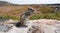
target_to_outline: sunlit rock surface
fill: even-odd
[[[26,22],[27,27],[16,27],[16,26],[10,24],[7,24],[8,25],[6,28],[6,24],[3,25],[2,24],[3,28],[1,29],[1,27],[0,28],[1,33],[60,33],[60,21],[57,20],[51,20],[52,19],[28,20]],[[10,27],[8,30],[8,26]],[[2,30],[4,30],[2,31]],[[7,30],[5,31],[5,30]],[[1,26],[1,25],[0,26]]]
[[[27,21],[31,23],[29,24],[30,26],[29,25],[30,28],[28,32],[31,33],[38,33],[36,32],[41,33],[60,33],[60,28],[59,24],[60,26],[60,21],[56,20],[46,19],[39,19],[41,20],[37,20]],[[28,23],[27,22],[27,24],[28,24]]]

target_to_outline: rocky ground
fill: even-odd
[[[42,19],[38,20],[28,20],[26,23],[27,27],[17,27],[12,24],[2,24],[1,22],[0,27],[0,33],[60,33],[60,21],[56,20],[46,19]]]

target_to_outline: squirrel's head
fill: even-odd
[[[32,8],[28,8],[28,12],[29,12],[33,14],[34,10]]]

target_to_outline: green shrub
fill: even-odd
[[[39,14],[36,14],[30,17],[31,20],[38,19],[55,19],[60,20],[60,16],[59,18],[55,13],[43,13]]]
[[[8,19],[19,20],[20,19],[19,16],[15,16],[9,15],[3,15],[2,18],[4,19]]]
[[[60,19],[60,12],[57,12],[56,14]]]

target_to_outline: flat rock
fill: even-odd
[[[12,27],[12,25],[4,24],[0,24],[0,30],[1,32],[5,32],[9,31]]]

